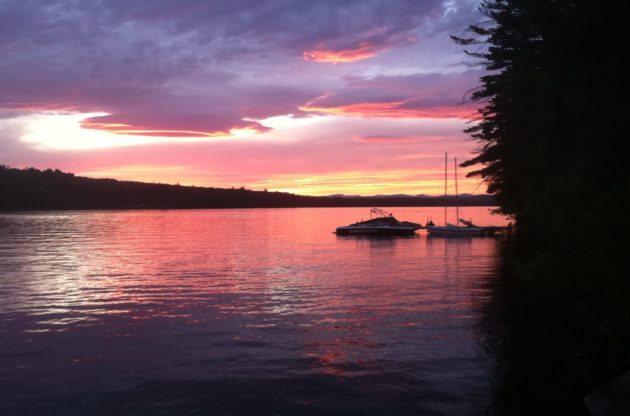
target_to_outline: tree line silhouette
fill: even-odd
[[[627,51],[626,21],[630,7],[628,2],[612,0],[566,0],[544,1],[520,0],[485,0],[480,7],[488,21],[470,26],[466,36],[452,38],[464,47],[470,59],[487,70],[480,87],[472,92],[472,99],[483,103],[478,122],[466,130],[481,144],[478,154],[463,166],[481,165],[473,174],[484,179],[491,194],[495,195],[502,212],[513,216],[518,227],[517,250],[511,250],[512,285],[518,289],[521,301],[515,303],[531,313],[512,310],[510,316],[528,329],[513,341],[532,346],[535,338],[543,353],[557,358],[552,366],[531,377],[524,371],[518,376],[531,384],[518,394],[526,396],[534,390],[551,403],[571,403],[579,409],[584,395],[591,389],[630,368],[630,263],[629,259],[630,167],[624,147],[627,135],[626,115],[628,83],[627,68],[623,62]],[[554,387],[572,385],[574,398],[560,397]],[[539,322],[539,327],[525,321],[541,315],[555,326]],[[520,400],[521,412],[534,403]]]
[[[159,184],[78,177],[71,173],[65,173],[59,170],[17,169],[0,165],[0,210],[7,211],[14,210],[128,209],[237,208],[278,207],[419,206],[441,206],[445,203],[452,205],[456,203],[453,197],[406,196],[354,197],[335,196],[325,197],[305,196],[279,192],[255,191],[242,188],[229,189]],[[475,206],[494,206],[494,198],[489,195],[462,196],[457,201],[460,205]]]

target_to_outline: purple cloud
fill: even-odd
[[[0,80],[0,108],[28,111],[106,112],[111,115],[85,120],[85,127],[137,134],[153,131],[176,135],[209,135],[228,132],[233,128],[266,129],[253,119],[300,112],[299,107],[314,100],[320,105],[329,106],[345,103],[400,101],[405,106],[431,106],[430,100],[447,101],[453,97],[418,97],[404,88],[417,81],[426,87],[427,79],[389,80],[385,78],[356,79],[348,88],[318,100],[324,85],[339,84],[324,73],[298,65],[311,65],[303,59],[309,56],[315,61],[358,61],[364,57],[373,57],[386,50],[410,45],[428,31],[441,31],[431,22],[447,15],[453,22],[459,14],[452,11],[452,3],[439,0],[373,0],[271,1],[249,0],[206,2],[195,0],[174,0],[85,2],[77,0],[47,1],[5,0],[0,7]],[[400,88],[390,83],[401,82]]]

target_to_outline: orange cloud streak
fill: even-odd
[[[354,62],[374,57],[380,50],[368,42],[361,42],[358,47],[354,49],[334,50],[328,50],[319,48],[304,52],[303,55],[304,59],[310,61],[320,62],[341,63]]]
[[[66,112],[71,113],[80,111],[80,106],[73,106],[61,103],[32,102],[20,101],[22,102],[15,102],[5,101],[0,103],[0,107],[4,110],[9,110],[31,112]]]
[[[183,137],[190,138],[201,137],[222,137],[235,135],[234,132],[243,133],[249,133],[253,134],[266,131],[268,129],[255,125],[231,129],[228,131],[214,131],[210,132],[206,131],[182,130],[169,130],[153,129],[142,126],[133,126],[128,124],[114,123],[104,123],[87,121],[83,121],[80,126],[85,129],[100,130],[115,134],[141,136],[170,137]]]
[[[475,109],[470,107],[446,107],[446,106],[426,108],[404,108],[405,101],[397,101],[399,102],[377,103],[363,103],[334,107],[320,107],[307,105],[299,108],[302,111],[368,117],[405,118],[470,118],[475,114]]]

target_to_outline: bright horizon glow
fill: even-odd
[[[325,196],[339,194],[368,196],[401,194],[439,196],[444,194],[444,172],[435,170],[418,171],[414,170],[406,170],[392,171],[385,175],[379,171],[359,171],[337,172],[333,174],[322,174],[275,175],[263,180],[244,183],[231,182],[217,175],[212,185],[209,185],[204,172],[190,172],[186,166],[173,166],[127,165],[106,170],[77,172],[77,176],[85,176],[95,178],[108,178],[151,183],[178,184],[185,186],[233,188],[243,187],[257,191],[265,190],[313,196]],[[476,194],[483,193],[478,189],[479,183],[476,179],[465,178],[466,171],[462,169],[458,181],[460,193]],[[454,178],[450,172],[448,185],[450,195],[454,192]],[[173,180],[173,177],[187,178],[182,180]]]
[[[77,113],[73,114],[61,113],[39,113],[20,117],[18,121],[26,126],[27,133],[22,136],[21,140],[41,150],[94,150],[110,148],[174,142],[197,142],[210,139],[224,139],[232,137],[250,137],[258,132],[251,129],[232,129],[229,134],[210,134],[198,132],[176,130],[170,131],[146,130],[126,130],[124,124],[111,124],[108,129],[92,129],[84,127],[84,120],[94,117],[100,117],[108,115],[107,113]],[[198,133],[197,136],[186,135],[186,133]],[[169,133],[161,136],[160,133]]]
[[[415,195],[423,194],[435,196],[444,195],[444,172],[405,170],[403,171],[392,171],[385,175],[381,172],[367,171],[340,172],[330,175],[298,176],[294,177],[286,176],[273,177],[254,187],[258,189],[265,188],[273,189],[278,191],[305,195],[324,196],[337,194],[369,196],[402,194]],[[478,181],[460,177],[458,181],[460,193],[480,193],[474,191]],[[453,182],[448,185],[454,187]]]
[[[275,191],[317,196],[337,194],[359,195],[408,194],[442,195],[443,191],[443,172],[434,168],[374,170],[339,170],[327,173],[309,170],[309,165],[305,163],[303,172],[292,174],[270,173],[263,179],[245,177],[240,180],[220,172],[208,172],[182,164],[174,165],[154,165],[150,163],[118,163],[114,161],[99,169],[74,169],[71,173],[89,177],[208,187],[245,187],[249,189]],[[124,148],[132,146],[140,148],[150,144],[187,143],[246,143],[252,140],[290,143],[305,129],[313,133],[324,127],[323,135],[328,134],[326,128],[335,130],[337,124],[348,123],[344,117],[336,118],[318,116],[296,117],[290,115],[278,116],[256,121],[272,129],[270,133],[261,133],[248,129],[234,129],[231,136],[194,137],[169,137],[128,135],[100,130],[93,130],[82,127],[83,119],[106,115],[102,113],[69,114],[65,113],[39,113],[22,117],[21,121],[28,127],[28,132],[21,139],[43,151],[71,151],[84,153],[88,151]],[[359,149],[373,147],[377,152],[379,146],[404,150],[406,145],[437,143],[457,139],[433,135],[419,136],[358,135],[347,138],[348,142],[360,143]],[[466,172],[462,170],[459,182],[462,193],[480,193],[478,180],[464,178]],[[408,152],[391,157],[393,164],[397,160],[425,160],[434,157],[430,152]],[[448,119],[438,119],[438,125],[449,123]],[[293,161],[290,158],[279,163]],[[277,134],[284,131],[284,137]]]

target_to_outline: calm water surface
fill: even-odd
[[[417,237],[371,239],[334,236],[334,227],[370,217],[366,208],[85,212],[60,212],[0,215],[0,415],[216,415],[383,414],[459,415],[484,413],[491,402],[494,360],[485,347],[480,322],[483,307],[489,300],[488,282],[495,277],[500,238],[454,239],[427,238],[423,231]],[[424,223],[428,215],[441,222],[441,208],[392,208],[398,218]],[[503,219],[490,216],[487,208],[462,208],[462,216],[483,224],[505,224]]]

